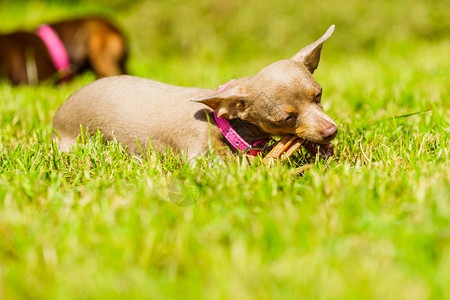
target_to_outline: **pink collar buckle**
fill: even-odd
[[[271,140],[272,139],[266,139],[264,140],[257,141],[252,145],[251,145],[245,149],[244,149],[243,153],[248,155],[255,156],[256,156],[262,153],[265,149],[268,144]]]

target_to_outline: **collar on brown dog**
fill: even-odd
[[[48,25],[43,24],[36,31],[36,35],[42,39],[47,48],[49,52],[54,65],[60,75],[60,82],[64,81],[69,79],[71,75],[70,68],[70,61],[65,47],[61,40],[55,31]]]

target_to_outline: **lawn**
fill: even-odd
[[[200,158],[194,164],[173,153],[163,155],[149,151],[142,157],[127,156],[122,147],[114,143],[102,145],[99,137],[87,141],[72,153],[58,153],[50,141],[53,114],[69,95],[95,78],[90,72],[65,85],[11,86],[4,81],[0,87],[0,299],[221,299],[450,299],[450,59],[450,12],[445,1],[320,1],[232,1],[196,0],[187,5],[181,0],[159,1],[24,1],[4,0],[0,5],[3,32],[21,28],[32,28],[40,23],[70,16],[99,13],[115,20],[126,32],[130,45],[129,72],[136,75],[172,84],[215,88],[231,79],[252,75],[274,61],[289,57],[322,35],[331,24],[336,24],[335,34],[324,44],[321,62],[314,76],[324,89],[323,100],[324,110],[338,122],[339,132],[334,142],[336,155],[324,162],[299,152],[291,161],[268,168],[259,163],[249,166],[233,162],[221,165],[215,156]],[[298,172],[306,163],[311,165],[305,172]]]

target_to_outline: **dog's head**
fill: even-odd
[[[321,104],[322,88],[314,79],[312,74],[318,65],[323,42],[330,37],[334,30],[334,24],[320,39],[302,49],[290,59],[278,61],[266,67],[254,76],[235,80],[225,88],[208,97],[194,100],[204,103],[214,109],[219,116],[225,116],[230,119],[237,118],[251,122],[269,134],[283,136],[289,134],[294,134],[313,143],[327,143],[336,137],[337,127],[335,123],[328,115],[324,113]]]

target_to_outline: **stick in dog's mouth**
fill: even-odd
[[[290,135],[286,135],[282,140],[278,142],[275,146],[263,159],[263,163],[270,165],[272,165],[277,159],[286,160],[302,146],[309,152],[313,155],[318,155],[322,158],[326,158],[334,154],[333,146],[331,143],[323,144],[319,144],[304,140],[296,136]]]

